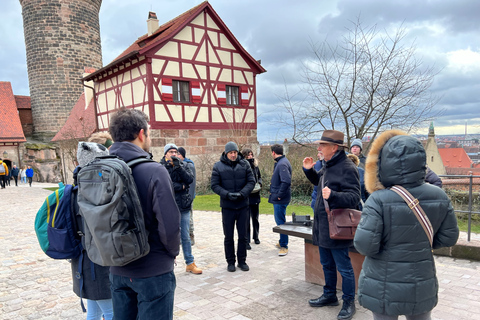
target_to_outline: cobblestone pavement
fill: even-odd
[[[271,231],[274,224],[273,216],[261,215],[260,245],[252,244],[252,250],[248,251],[247,262],[252,270],[248,272],[237,271],[233,273],[227,272],[223,249],[223,238],[220,212],[194,212],[196,243],[193,250],[197,265],[204,270],[202,275],[187,274],[181,253],[175,271],[177,278],[174,317],[179,320],[196,319],[335,319],[341,307],[328,307],[316,309],[309,307],[307,300],[321,295],[323,287],[304,282],[304,264],[303,239],[290,237],[289,254],[280,258],[274,245],[278,240],[278,235]],[[50,191],[42,188],[55,185],[34,183],[32,187],[21,185],[0,190],[1,209],[0,214],[0,319],[85,319],[79,304],[79,299],[72,291],[70,268],[68,261],[50,259],[41,250],[37,242],[33,226],[36,212]],[[436,257],[437,270],[440,286],[439,303],[433,311],[433,319],[480,319],[480,263],[443,257]],[[371,313],[359,306],[353,319],[371,319]]]

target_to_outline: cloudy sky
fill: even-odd
[[[415,41],[418,55],[426,65],[434,66],[438,73],[431,88],[432,92],[441,98],[436,108],[444,113],[434,121],[437,134],[465,133],[465,123],[468,123],[468,133],[480,133],[480,1],[476,0],[305,0],[298,1],[283,0],[211,0],[210,3],[239,41],[255,59],[260,59],[267,72],[257,77],[259,128],[259,140],[274,140],[281,141],[289,135],[270,121],[281,111],[279,97],[285,93],[285,85],[294,92],[302,85],[301,72],[303,63],[313,57],[309,43],[328,41],[332,43],[339,41],[353,21],[359,18],[366,27],[376,25],[379,30],[395,30],[402,22],[408,33],[404,45]],[[110,62],[147,30],[146,19],[150,10],[156,12],[161,24],[202,2],[198,0],[103,0],[100,16],[103,58],[104,66]],[[11,81],[15,95],[29,95],[21,6],[18,0],[2,0],[0,12],[0,81]]]

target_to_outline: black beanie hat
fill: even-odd
[[[184,159],[186,156],[186,151],[183,147],[179,147],[178,150],[178,151],[182,156]]]

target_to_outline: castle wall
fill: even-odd
[[[102,0],[20,0],[23,18],[32,113],[34,125],[34,137],[46,141],[51,139],[61,128],[78,98],[84,90],[81,80],[85,67],[101,68],[102,62],[99,17],[99,12]]]

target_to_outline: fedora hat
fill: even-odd
[[[322,135],[319,142],[320,143],[324,142],[325,143],[329,143],[338,145],[342,147],[347,147],[344,143],[344,135],[342,132],[335,130],[325,130]]]

